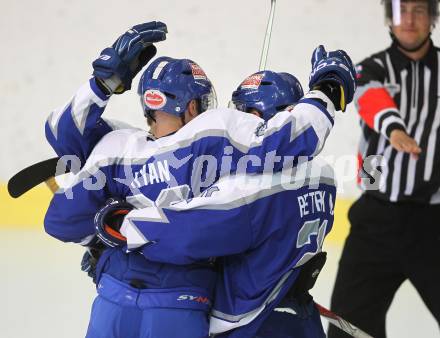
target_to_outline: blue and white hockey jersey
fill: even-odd
[[[54,195],[45,218],[45,230],[59,240],[84,243],[95,233],[93,219],[96,212],[111,197],[123,198],[139,208],[150,206],[166,206],[175,201],[200,195],[221,177],[237,172],[254,173],[280,171],[286,161],[294,163],[301,155],[310,158],[319,153],[333,125],[334,108],[331,102],[320,92],[312,92],[306,95],[291,112],[281,112],[267,122],[252,115],[227,109],[218,109],[205,112],[173,134],[152,142],[148,132],[132,129],[125,129],[107,133],[113,128],[100,117],[107,102],[92,78],[73,98],[64,108],[52,114],[46,126],[47,139],[59,155],[75,154],[82,160],[88,158],[82,170],[74,176],[69,185]],[[127,283],[134,279],[143,280],[152,288],[165,288],[186,286],[179,277],[186,268],[147,261],[138,251],[127,254],[119,249],[107,250],[98,267],[98,275],[101,271]],[[94,144],[100,138],[98,145],[90,152]],[[211,275],[200,279],[210,279]]]
[[[211,319],[211,333],[218,333],[234,329],[226,337],[253,337],[261,324],[295,281],[300,267],[321,250],[324,238],[333,225],[336,190],[333,169],[321,160],[317,159],[275,174],[229,176],[222,178],[198,197],[183,200],[163,208],[148,208],[133,210],[126,216],[121,229],[132,249],[137,248],[150,260],[177,264],[189,264],[203,258],[225,256],[220,260],[222,269],[216,285],[215,299]]]
[[[303,156],[310,158],[319,153],[333,125],[334,106],[320,91],[308,93],[291,111],[280,112],[267,122],[249,114],[227,109],[211,110],[203,113],[172,135],[151,142],[148,132],[132,129],[122,129],[108,133],[96,147],[82,170],[75,176],[67,189],[58,191],[54,196],[45,218],[45,226],[48,233],[64,241],[80,242],[94,231],[92,219],[97,210],[104,205],[107,198],[112,197],[125,198],[136,207],[168,203],[162,190],[186,184],[189,188],[189,197],[196,196],[221,177],[236,172],[258,173],[280,171],[285,162],[294,161]],[[88,85],[82,87],[62,112],[51,116],[46,127],[50,144],[61,155],[71,154],[87,156],[92,142],[84,132],[93,130],[95,126],[106,123],[100,118],[107,101],[98,102],[99,90],[91,79]]]

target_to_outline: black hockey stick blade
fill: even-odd
[[[58,157],[54,157],[34,164],[30,166],[25,168],[19,172],[9,179],[7,187],[9,193],[11,197],[15,198],[19,197],[36,186],[46,181],[51,177],[55,176],[57,164],[59,159]]]

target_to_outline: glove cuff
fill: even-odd
[[[336,78],[332,77],[328,77],[321,80],[316,84],[314,85],[313,89],[318,90],[325,94],[331,101],[334,105],[336,110],[340,110],[345,111],[346,107],[346,101],[344,88],[340,82]]]
[[[104,207],[96,213],[94,221],[98,238],[108,247],[114,247],[126,245],[126,238],[120,233],[120,229],[123,219],[128,212],[133,209],[132,205],[124,201],[117,199],[109,199]]]
[[[107,95],[111,95],[114,93],[118,94],[119,92],[120,94],[122,87],[121,89],[122,82],[118,76],[113,74],[110,78],[106,79],[96,78],[96,82],[100,89]]]

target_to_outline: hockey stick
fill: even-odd
[[[334,313],[317,303],[315,304],[319,311],[320,315],[328,320],[332,324],[351,336],[355,338],[373,338],[373,337],[350,323]]]
[[[59,159],[60,158],[56,157],[42,161],[25,168],[17,173],[9,179],[7,187],[10,197],[17,198],[41,183],[45,182],[53,193],[58,190],[58,186],[55,180],[57,164]],[[70,169],[66,168],[67,172]]]
[[[274,17],[275,11],[276,0],[271,0],[271,7],[268,21],[266,29],[266,32],[264,40],[263,47],[260,59],[259,69],[260,71],[265,70],[267,59],[268,54],[271,35]]]

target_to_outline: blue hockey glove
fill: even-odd
[[[88,250],[87,249],[83,256],[81,262],[81,269],[84,273],[85,271],[89,277],[92,278],[93,282],[96,283],[96,269],[97,259],[96,259],[92,256]]]
[[[140,70],[153,58],[156,53],[156,49],[152,44],[166,39],[167,27],[163,22],[150,22],[136,25],[120,36],[112,46],[104,49],[96,60],[92,64],[94,70],[93,75],[98,79],[98,83],[106,88],[107,94],[115,93],[120,94],[131,88],[131,84],[133,79]]]
[[[86,246],[86,251],[83,256],[81,262],[81,270],[87,273],[88,276],[92,278],[93,281],[96,285],[96,267],[99,259],[106,246],[95,236],[90,243]]]
[[[108,247],[116,247],[126,245],[126,238],[119,231],[125,216],[134,208],[131,204],[119,199],[109,199],[104,207],[99,210],[96,214],[94,220],[97,237]]]
[[[312,70],[309,81],[309,87],[311,90],[316,89],[323,91],[332,101],[335,105],[336,110],[346,111],[346,106],[353,100],[354,93],[356,89],[356,81],[355,83],[356,72],[353,64],[350,58],[346,52],[341,50],[326,52],[324,46],[320,45],[314,50],[311,61],[312,65]]]

